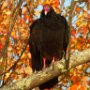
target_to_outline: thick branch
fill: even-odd
[[[43,83],[55,77],[56,76],[62,75],[62,74],[66,72],[65,67],[64,69],[65,63],[63,58],[62,60],[61,60],[50,66],[50,67],[45,69],[44,71],[40,71],[31,75],[31,76],[25,78],[17,81],[16,83],[12,85],[8,85],[1,88],[0,90],[29,90],[41,84],[42,83]],[[79,52],[76,54],[71,55],[70,60],[70,65],[69,69],[73,68],[81,64],[85,63],[90,62],[90,49],[86,50],[82,51],[84,52]]]

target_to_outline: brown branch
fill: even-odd
[[[69,16],[68,25],[69,23],[69,28],[67,29],[71,30],[69,32],[71,31],[72,29],[72,21],[75,11],[77,4],[74,0],[72,0],[71,3]],[[67,54],[66,61],[66,68],[68,69],[70,62],[69,64],[70,60],[71,50],[71,34],[69,33],[70,35],[69,36],[69,41]]]
[[[62,75],[62,74],[66,72],[65,67],[64,69],[65,64],[64,59],[61,60],[52,65],[48,68],[45,69],[45,70],[37,72],[28,77],[25,78],[17,81],[14,85],[7,85],[1,88],[0,90],[29,90],[41,84],[42,83],[43,83],[55,77],[60,75],[61,77]],[[86,50],[82,51],[84,52],[78,52],[77,54],[71,55],[70,65],[69,69],[73,68],[81,64],[83,64],[89,62],[90,62],[90,49]]]

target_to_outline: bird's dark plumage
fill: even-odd
[[[49,66],[53,58],[53,57],[57,59],[61,59],[64,53],[66,53],[67,46],[69,41],[69,33],[68,26],[67,22],[65,18],[59,14],[56,14],[52,7],[48,6],[50,5],[45,5],[43,10],[42,10],[40,19],[37,20],[31,25],[30,30],[30,36],[29,40],[30,50],[32,57],[32,67],[33,71],[37,70],[38,71],[42,69],[43,67],[43,58],[46,58],[46,66]],[[55,78],[50,81],[46,83],[41,85],[40,88],[42,90],[46,89],[44,88],[49,88],[56,84],[57,82],[58,84],[58,77]],[[47,11],[47,15],[44,14],[45,10]],[[48,9],[49,7],[49,11]]]

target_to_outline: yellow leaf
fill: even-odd
[[[2,6],[2,8],[3,10],[6,6],[7,8],[8,3],[6,2],[4,2]]]
[[[25,66],[25,73],[30,75],[32,72],[32,68],[29,67],[31,66],[27,66],[26,68]]]
[[[13,31],[11,34],[14,39],[18,38],[16,37],[16,33]]]

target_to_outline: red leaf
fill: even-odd
[[[87,27],[88,26],[84,26],[80,27],[80,30],[82,34],[86,35],[88,30]]]
[[[72,29],[70,33],[72,33],[70,34],[74,36],[76,34],[76,30],[74,29],[73,30]]]
[[[0,49],[3,49],[4,47],[4,46],[1,42],[0,44]]]

